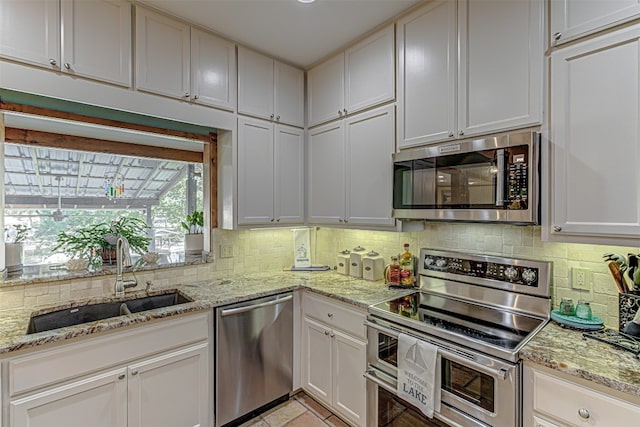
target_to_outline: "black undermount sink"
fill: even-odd
[[[133,299],[91,304],[69,308],[39,315],[32,316],[28,325],[27,334],[31,334],[96,321],[127,314],[134,313],[191,302],[193,301],[178,291],[168,293],[142,297]]]

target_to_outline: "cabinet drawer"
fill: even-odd
[[[322,321],[325,324],[348,333],[355,337],[366,339],[366,329],[364,325],[366,314],[361,310],[354,306],[332,301],[323,297],[305,293],[303,299],[303,311],[306,316]]]
[[[188,344],[207,340],[209,333],[209,316],[205,313],[195,315],[168,319],[151,326],[138,327],[106,336],[90,338],[84,341],[61,345],[55,349],[38,351],[29,355],[13,358],[8,363],[10,397],[19,394],[117,365],[123,364],[138,358],[167,351]]]
[[[534,397],[533,406],[535,412],[550,416],[572,425],[583,425],[607,427],[614,426],[627,426],[636,425],[640,412],[640,407],[631,404],[599,392],[584,387],[534,370]]]

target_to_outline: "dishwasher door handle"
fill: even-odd
[[[262,303],[252,305],[252,304],[235,308],[229,309],[225,309],[220,311],[220,315],[224,317],[227,316],[243,313],[256,309],[275,305],[283,303],[288,301],[293,298],[292,294],[284,297],[270,301]]]

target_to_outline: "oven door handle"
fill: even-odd
[[[378,386],[386,390],[395,395],[397,392],[396,388],[384,381],[377,377],[375,369],[368,369],[363,375],[363,377],[372,382]]]
[[[505,381],[509,377],[511,369],[509,368],[501,367],[496,369],[477,362],[477,361],[472,358],[465,356],[463,352],[459,352],[448,348],[441,344],[435,344],[438,348],[438,355],[454,362],[458,362],[471,368],[476,369],[497,379]],[[393,328],[382,326],[367,320],[365,322],[365,326],[370,327],[392,337],[397,339],[401,331]],[[429,340],[410,334],[408,334],[417,339],[429,342]]]

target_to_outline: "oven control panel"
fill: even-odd
[[[423,266],[424,270],[436,271],[465,276],[496,280],[525,286],[534,287],[538,286],[539,273],[537,268],[533,267],[485,261],[472,260],[460,258],[435,255],[425,255],[423,258]]]

